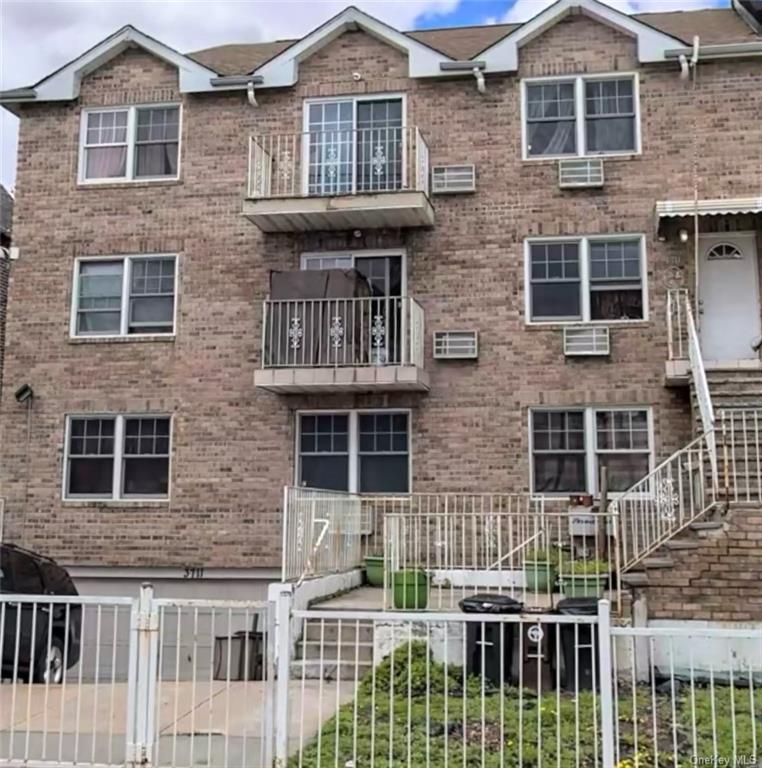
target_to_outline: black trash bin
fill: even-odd
[[[485,622],[468,622],[466,636],[466,669],[469,674],[482,675],[498,687],[503,682],[510,682],[512,678],[513,652],[517,624],[502,622]],[[497,614],[520,614],[523,608],[522,603],[508,596],[499,594],[479,594],[460,600],[459,606],[464,613]]]
[[[570,624],[564,623],[559,626],[563,661],[560,677],[560,686],[566,690],[592,690],[594,681],[598,679],[598,653],[597,636],[594,640],[593,634],[597,625],[591,624]],[[594,616],[598,613],[597,598],[570,598],[559,601],[557,605],[557,613],[562,615],[579,616]]]

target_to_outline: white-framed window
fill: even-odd
[[[649,407],[586,407],[531,409],[529,419],[531,463],[531,485],[533,493],[551,494],[598,493],[601,467],[608,467],[608,490],[615,493],[625,491],[645,477],[653,466],[651,414]]]
[[[585,237],[531,238],[525,241],[526,280],[525,285],[527,323],[623,322],[645,320],[648,316],[645,239],[642,235],[609,235]]]
[[[639,82],[637,73],[612,73],[552,78],[530,78],[522,81],[522,126],[524,159],[630,154],[640,154],[641,148],[639,102]]]
[[[132,336],[149,335],[172,335],[175,330],[177,271],[177,255],[158,254],[91,258],[82,256],[75,261],[72,297],[72,313],[70,333],[74,337]]]
[[[179,172],[181,106],[176,104],[157,104],[108,108],[86,109],[82,114],[80,135],[79,180],[83,184],[91,183],[121,181],[171,180],[178,178]]]
[[[304,126],[305,138],[302,161],[304,189],[308,195],[316,196],[396,191],[406,187],[405,96],[397,94],[381,94],[350,97],[307,99],[304,105]]]
[[[168,499],[171,449],[171,417],[167,415],[144,414],[100,415],[69,415],[66,421],[64,485],[64,499],[74,500],[78,499],[112,501],[142,499]]]
[[[302,270],[356,269],[367,279],[373,296],[406,296],[406,255],[404,251],[383,249],[370,251],[365,250],[344,252],[309,252],[301,254],[301,266]]]
[[[391,410],[353,411],[334,412],[301,412],[297,414],[297,452],[296,483],[301,486],[365,493],[408,493],[410,489],[410,415],[408,411]]]

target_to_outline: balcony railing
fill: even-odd
[[[298,133],[260,134],[250,136],[248,197],[254,199],[337,196],[412,191],[428,193],[429,175],[428,147],[418,127],[383,127],[360,129],[317,131]]]
[[[423,367],[424,353],[424,313],[420,303],[409,297],[367,297],[361,298],[266,300],[263,305],[262,352],[262,368],[359,367],[412,366]]]

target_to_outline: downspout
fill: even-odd
[[[440,62],[440,71],[446,72],[465,73],[470,72],[475,78],[478,92],[483,94],[486,90],[486,84],[483,70],[486,66],[486,61],[476,60],[472,61],[464,60],[462,61],[456,61]]]
[[[255,85],[253,81],[250,81],[247,86],[247,97],[249,104],[253,107],[258,107],[258,105],[255,94]]]
[[[695,314],[697,331],[701,326],[700,274],[699,222],[698,205],[699,198],[698,179],[698,165],[697,122],[694,118],[692,135],[693,171],[694,215],[694,292]],[[697,64],[699,59],[700,39],[698,35],[693,37],[693,52],[690,62],[692,77],[693,101],[695,107],[696,102],[697,80]]]

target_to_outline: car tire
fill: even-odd
[[[62,682],[65,674],[64,661],[64,642],[59,636],[52,636],[50,645],[45,647],[42,654],[35,664],[35,682],[44,684],[57,685]]]

